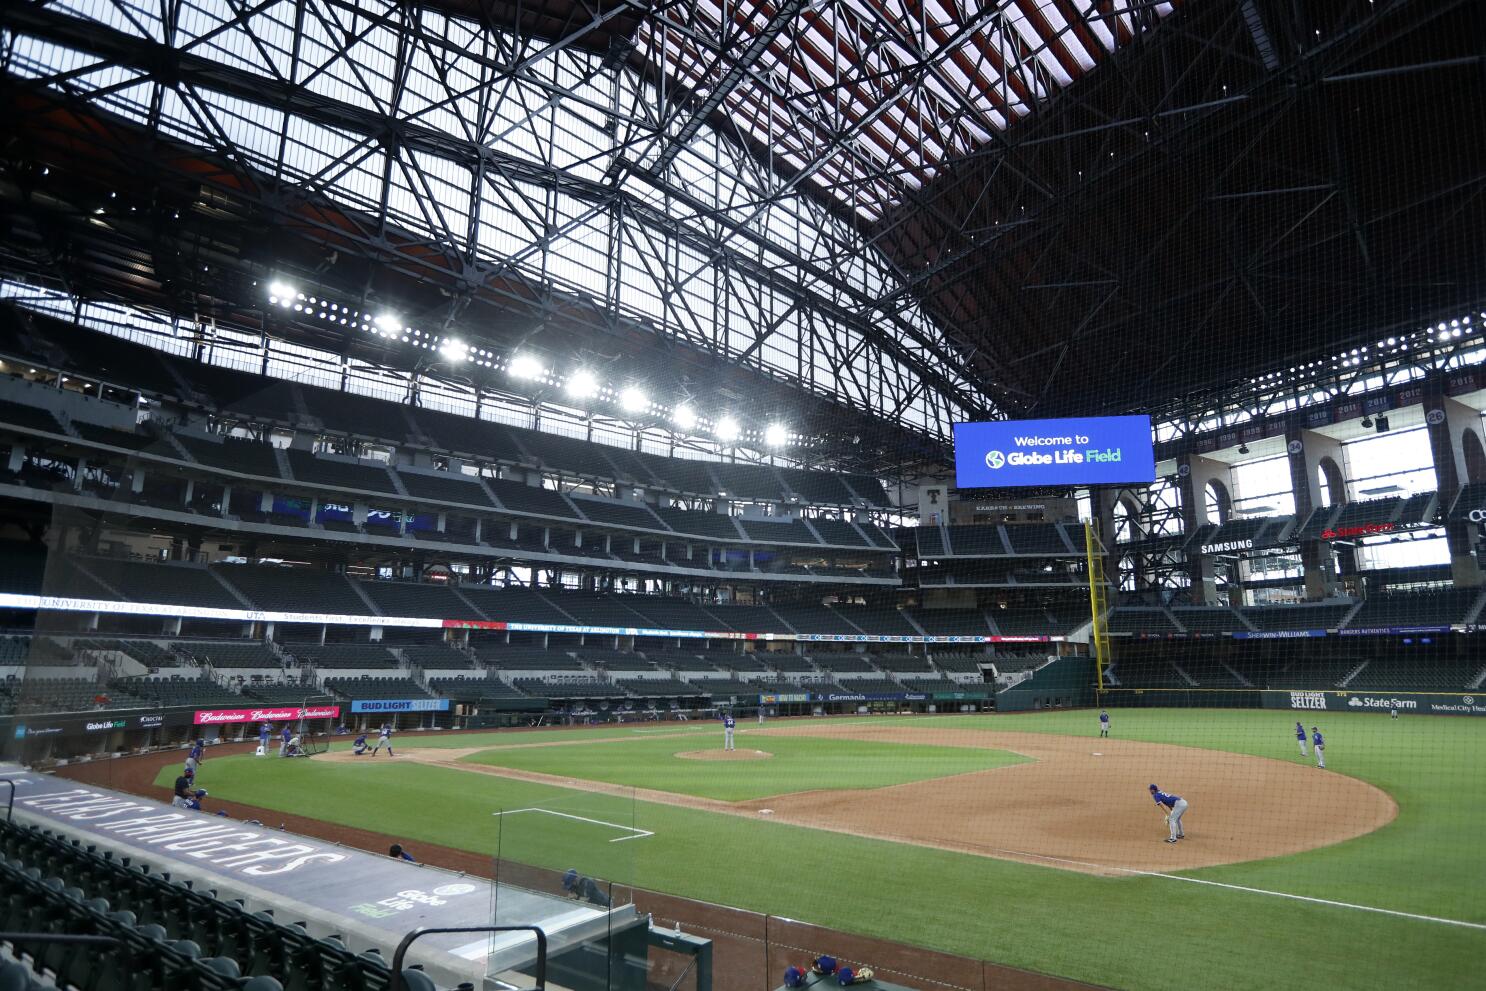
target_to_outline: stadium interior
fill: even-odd
[[[0,182],[0,720],[7,758],[35,768],[186,745],[203,727],[250,748],[263,712],[295,712],[308,735],[378,727],[428,731],[773,717],[1215,705],[1260,708],[1267,693],[1475,693],[1486,688],[1486,22],[1469,2],[1072,2],[571,3],[566,0],[270,0],[262,4],[97,1],[8,5],[1,15],[5,132]],[[395,940],[323,927],[140,865],[101,841],[19,819],[0,823],[0,985],[5,988],[412,989],[455,987],[458,968],[394,969]],[[1133,415],[1149,418],[1150,462],[1112,482],[979,486],[957,482],[955,424]],[[676,986],[658,969],[619,980],[555,941],[553,983],[582,990]],[[650,952],[699,953],[677,930],[648,934]],[[589,941],[619,954],[628,928]]]

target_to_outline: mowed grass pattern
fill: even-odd
[[[385,832],[411,842],[434,842],[559,869],[572,867],[621,882],[1119,987],[1132,988],[1449,988],[1479,986],[1486,931],[1154,877],[1097,877],[1044,868],[424,766],[230,758],[206,762],[202,781],[218,796]],[[1328,736],[1330,773],[1354,774],[1390,792],[1400,804],[1399,819],[1376,833],[1310,853],[1190,873],[1201,879],[1486,924],[1486,839],[1486,721],[1332,713],[1314,718]],[[1117,736],[1294,760],[1293,720],[1283,712],[1191,710],[1117,710],[1113,714]],[[907,724],[1093,736],[1090,712],[904,720]],[[656,832],[652,837],[611,844],[623,831],[566,819],[562,828],[540,828],[546,815],[492,816],[493,810],[540,807]],[[1296,795],[1295,816],[1345,814],[1345,810],[1311,809]],[[639,759],[646,745],[622,742],[618,750]],[[749,733],[771,750],[785,737]],[[586,767],[575,759],[562,773],[585,777]],[[519,734],[493,734],[482,739],[509,745]],[[676,750],[714,746],[667,740]],[[587,750],[586,745],[554,748],[550,754]]]
[[[700,760],[675,756],[679,752],[714,748],[721,743],[720,731],[712,731],[702,741],[691,737],[642,737],[629,741],[542,748],[489,750],[466,757],[466,761],[728,801],[738,801],[801,791],[867,789],[951,776],[1024,762],[1026,758],[1002,750],[872,743],[853,740],[817,739],[745,732],[737,734],[738,750],[764,749],[772,757],[746,761]]]

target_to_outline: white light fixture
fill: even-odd
[[[788,443],[789,435],[787,427],[780,423],[772,423],[767,426],[764,432],[764,440],[767,445],[773,447],[781,447]]]
[[[566,383],[565,390],[570,397],[576,399],[585,399],[594,396],[599,390],[599,383],[595,376],[587,370],[579,370],[569,376]]]
[[[675,409],[672,416],[673,424],[682,431],[690,431],[696,428],[698,420],[697,415],[693,408],[683,404]]]
[[[737,420],[731,416],[725,415],[717,421],[714,432],[718,440],[728,443],[736,441],[740,435],[741,429]]]
[[[636,386],[629,386],[622,391],[619,398],[620,407],[627,413],[635,414],[644,411],[648,405],[648,398],[644,391]]]
[[[406,329],[399,319],[392,315],[384,313],[375,317],[372,322],[379,330],[394,334],[400,333]]]
[[[510,359],[507,368],[507,373],[513,378],[526,380],[537,379],[544,375],[545,370],[540,362],[534,356],[519,354]]]
[[[454,363],[463,362],[468,357],[469,349],[465,343],[457,339],[449,338],[439,348],[439,352],[445,360]]]
[[[292,286],[282,282],[274,281],[268,287],[270,303],[279,305],[287,308],[292,305],[297,294],[297,290]]]

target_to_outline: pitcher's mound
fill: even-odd
[[[774,755],[765,751],[750,749],[738,749],[731,751],[719,749],[678,752],[675,756],[685,759],[720,761],[744,761],[768,759]]]

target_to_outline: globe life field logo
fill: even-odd
[[[995,469],[999,469],[1003,467],[1005,463],[1005,457],[1002,452],[995,450],[990,450],[985,456],[985,463],[988,468]]]

